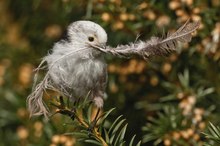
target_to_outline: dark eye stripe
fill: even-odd
[[[64,30],[66,31],[63,31],[59,39],[60,40],[68,42],[70,42],[69,35],[68,34],[68,30]]]

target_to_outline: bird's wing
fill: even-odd
[[[167,34],[166,38],[152,37],[149,40],[145,41],[140,41],[133,43],[128,44],[130,45],[120,45],[115,48],[108,46],[106,48],[102,48],[98,47],[96,48],[105,53],[110,54],[121,57],[128,57],[132,55],[137,55],[142,57],[145,59],[147,59],[153,56],[162,56],[176,50],[176,46],[178,42],[187,43],[185,42],[190,42],[192,37],[192,33],[199,27],[199,22],[191,22],[191,24],[188,20],[184,25],[179,28],[176,32]]]
[[[105,90],[107,83],[108,77],[107,68],[105,68],[104,67],[103,72],[101,76],[99,81],[101,86],[101,89],[99,89],[103,92],[105,92]]]

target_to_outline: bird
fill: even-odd
[[[55,43],[50,53],[47,54],[42,60],[40,64],[36,69],[35,83],[34,83],[32,92],[27,98],[27,104],[30,116],[39,115],[43,115],[47,117],[50,113],[48,108],[43,100],[43,95],[46,90],[49,89],[53,90],[67,97],[72,101],[83,98],[89,95],[89,99],[93,101],[94,105],[99,108],[102,108],[104,104],[103,98],[105,94],[105,90],[108,78],[107,69],[107,65],[104,56],[108,54],[117,57],[129,57],[135,55],[139,56],[146,60],[154,56],[162,56],[170,53],[176,50],[177,43],[180,42],[184,43],[187,42],[191,42],[192,34],[199,26],[199,22],[190,22],[188,21],[183,25],[174,33],[168,33],[164,38],[152,36],[149,40],[143,41],[139,40],[125,45],[120,45],[113,47],[107,45],[107,32],[98,24],[88,20],[80,20],[72,23],[67,27],[67,39],[62,39]],[[38,72],[45,67],[47,71],[43,79],[36,85]],[[46,67],[42,65],[46,63]]]

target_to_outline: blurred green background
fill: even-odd
[[[75,146],[89,145],[80,143],[72,136],[64,136],[63,133],[75,130],[70,126],[64,125],[68,120],[58,115],[54,116],[50,121],[46,121],[42,117],[30,119],[26,107],[26,98],[31,91],[33,75],[32,70],[38,66],[42,57],[46,55],[56,41],[60,39],[69,23],[74,21],[87,19],[95,22],[101,25],[108,33],[108,45],[115,46],[118,44],[125,44],[135,40],[138,34],[140,39],[145,40],[154,35],[159,36],[164,36],[166,31],[172,31],[176,29],[190,18],[193,21],[200,21],[201,25],[195,36],[189,44],[183,44],[177,47],[177,52],[172,54],[167,57],[157,57],[152,59],[147,62],[139,58],[124,59],[120,59],[109,56],[105,57],[108,62],[109,80],[107,90],[108,97],[105,102],[104,110],[116,107],[115,113],[111,115],[110,120],[122,114],[127,119],[128,125],[127,139],[131,139],[131,135],[137,134],[137,140],[143,140],[143,146],[157,145],[174,146],[202,146],[206,140],[201,132],[205,132],[209,121],[219,125],[220,118],[220,15],[220,0],[138,0],[134,1],[130,0],[17,0],[0,0],[0,146]]]

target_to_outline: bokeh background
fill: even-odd
[[[109,118],[109,122],[121,114],[127,119],[128,125],[127,139],[130,139],[132,135],[136,134],[138,140],[143,140],[143,146],[157,145],[174,146],[202,146],[204,141],[208,142],[201,133],[207,131],[207,126],[209,121],[219,126],[220,116],[220,14],[220,0],[135,0],[137,1],[129,0],[0,0],[0,146],[76,146],[84,146],[89,144],[79,143],[74,136],[66,136],[62,134],[75,128],[63,124],[69,121],[58,114],[49,121],[45,121],[42,117],[30,119],[26,107],[26,98],[30,93],[33,80],[33,69],[38,66],[42,57],[46,55],[56,41],[60,39],[69,23],[75,21],[84,19],[91,20],[101,25],[108,32],[108,45],[114,46],[134,41],[140,35],[139,39],[145,40],[154,35],[159,36],[164,36],[167,31],[172,31],[176,29],[190,18],[193,21],[200,21],[201,25],[195,36],[189,44],[182,44],[177,47],[177,52],[165,57],[159,57],[153,58],[147,62],[139,58],[121,59],[110,56],[105,56],[108,63],[109,80],[107,90],[108,97],[105,102],[104,110],[116,107],[115,112]]]

